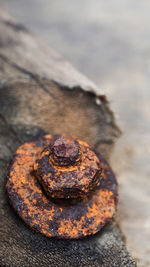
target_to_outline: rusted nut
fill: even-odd
[[[39,157],[34,164],[34,168],[35,174],[39,180],[46,192],[50,197],[57,198],[77,198],[85,196],[88,193],[93,190],[96,186],[100,185],[100,181],[101,177],[100,175],[101,169],[99,160],[95,153],[86,145],[80,141],[74,140],[70,138],[64,137],[60,137],[54,141],[54,143],[45,148],[42,152]]]
[[[118,186],[114,175],[108,164],[100,155],[96,155],[94,151],[85,142],[62,136],[55,136],[47,135],[43,137],[22,145],[18,149],[9,165],[7,172],[7,180],[6,187],[10,201],[15,210],[22,219],[32,228],[40,232],[49,237],[70,239],[83,237],[89,235],[94,234],[102,228],[112,217],[116,209],[118,198]]]

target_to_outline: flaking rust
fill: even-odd
[[[102,228],[111,219],[115,212],[118,200],[118,186],[114,174],[106,161],[100,155],[96,155],[94,151],[85,142],[64,136],[56,135],[47,135],[31,142],[26,143],[20,146],[14,155],[12,160],[9,165],[7,172],[7,181],[6,186],[10,201],[13,207],[20,217],[33,229],[49,237],[72,239],[80,238],[89,235],[94,234]]]

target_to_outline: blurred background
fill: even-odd
[[[150,61],[150,1],[146,0],[125,0],[127,1],[113,0],[108,1],[102,0],[79,0],[81,1],[67,0],[0,0],[0,7],[16,18],[51,47],[61,54],[65,59],[69,61],[79,70],[97,83],[98,87],[103,88],[111,103],[111,107],[116,113],[116,117],[123,132],[123,135],[117,143],[111,159],[112,165],[118,176],[120,187],[120,202],[118,219],[122,230],[126,237],[127,246],[131,253],[138,261],[138,266],[150,266],[150,166]]]

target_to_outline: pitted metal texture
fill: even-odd
[[[7,172],[7,180],[6,187],[11,204],[19,216],[33,229],[49,237],[69,239],[75,239],[94,234],[98,231],[111,219],[115,212],[118,200],[118,186],[114,174],[106,161],[99,155],[95,155],[94,151],[90,149],[86,142],[76,140],[78,144],[75,143],[75,154],[70,149],[70,143],[65,149],[69,147],[68,151],[64,152],[56,151],[54,157],[51,154],[55,143],[57,149],[57,145],[62,144],[62,140],[56,143],[60,136],[55,136],[47,135],[40,138],[24,144],[19,147],[14,155],[12,160],[9,165]],[[64,160],[65,164],[60,166],[58,163],[51,165],[55,160],[56,154],[63,158],[72,155],[74,165],[69,164],[66,166],[66,159]],[[48,193],[45,185],[41,182],[44,178],[50,181],[47,187],[54,189]],[[91,161],[93,168],[91,172],[89,166]],[[88,169],[81,162],[85,160]],[[79,166],[82,174],[79,176]],[[74,168],[76,171],[77,178],[74,173]],[[74,147],[74,140],[71,139],[72,143]],[[43,157],[47,157],[47,161],[44,160]],[[63,172],[67,173],[65,178]],[[69,177],[68,171],[72,173]],[[69,186],[64,187],[68,182]],[[38,168],[42,168],[41,173]],[[50,184],[54,180],[54,184]],[[72,187],[74,191],[70,191]],[[52,162],[50,157],[53,157]],[[70,189],[67,192],[67,187]],[[95,179],[95,173],[97,176]],[[56,187],[53,185],[56,183]],[[87,169],[87,174],[85,173]]]

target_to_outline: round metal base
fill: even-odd
[[[7,173],[7,180],[6,187],[11,204],[17,213],[24,221],[27,224],[33,229],[49,237],[52,237],[64,239],[75,239],[87,236],[88,235],[94,234],[98,231],[111,219],[115,212],[118,199],[118,186],[114,174],[106,161],[99,155],[98,156],[102,166],[102,177],[100,187],[82,199],[77,199],[73,200],[69,199],[64,200],[62,199],[54,199],[47,196],[44,192],[40,184],[33,171],[33,166],[39,154],[49,143],[52,137],[51,135],[46,135],[46,136],[24,144],[20,146],[14,155],[12,160],[9,165]]]

